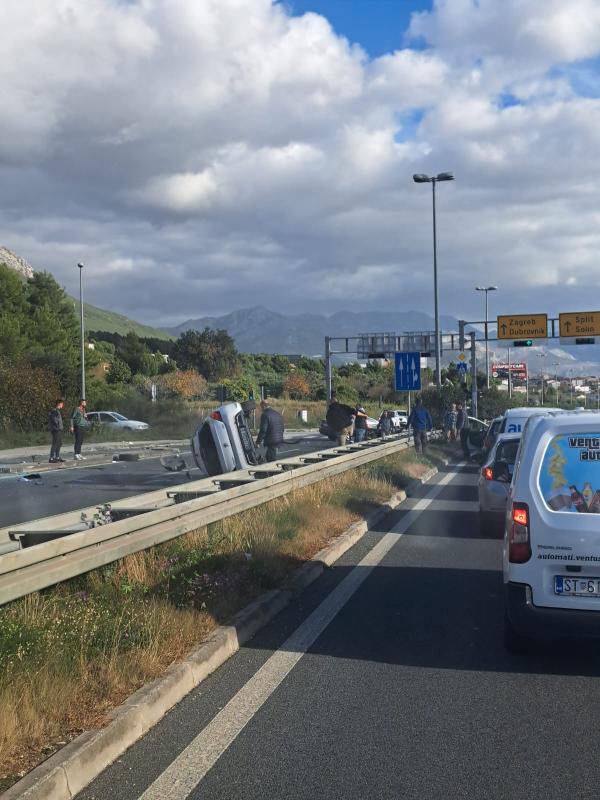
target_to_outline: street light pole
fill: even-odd
[[[485,287],[477,286],[475,291],[485,292],[485,354],[486,376],[486,388],[490,389],[490,382],[488,342],[488,293],[491,291],[495,291],[499,288],[496,286],[491,286]]]
[[[437,240],[436,217],[436,183],[442,181],[449,181],[454,180],[453,174],[449,172],[444,172],[434,176],[430,176],[423,174],[416,174],[412,176],[415,183],[426,183],[428,182],[432,184],[432,208],[433,240],[434,293],[435,340],[436,379],[436,383],[439,389],[441,386],[441,349],[439,315],[438,280],[437,257]]]
[[[82,276],[84,265],[78,262],[79,274],[80,313],[80,330],[81,362],[81,399],[86,399],[85,370],[85,358],[84,325],[84,312],[83,299]]]

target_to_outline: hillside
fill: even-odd
[[[92,331],[102,331],[123,334],[133,331],[140,336],[167,339],[174,338],[167,332],[138,322],[118,313],[101,309],[84,302],[85,322],[86,329]],[[24,259],[5,247],[0,246],[0,264],[4,264],[16,272],[25,280],[34,277],[34,268]],[[71,298],[76,308],[77,314],[79,314],[79,306],[77,298]]]
[[[92,331],[103,331],[125,335],[131,330],[141,337],[152,337],[162,339],[169,339],[173,338],[171,334],[163,330],[151,327],[135,321],[123,315],[114,312],[101,309],[84,302],[85,325],[87,330]],[[75,300],[78,309],[79,310],[79,303]]]

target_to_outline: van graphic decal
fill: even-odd
[[[544,456],[540,477],[540,488],[545,501],[550,510],[573,513],[600,513],[600,434],[584,435],[558,435],[551,442]]]

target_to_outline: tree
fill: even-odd
[[[106,375],[106,380],[108,384],[116,384],[127,383],[131,381],[132,375],[131,369],[127,363],[117,356],[114,358]]]
[[[121,359],[126,362],[133,374],[138,373],[143,373],[144,371],[142,367],[145,357],[149,352],[148,350],[135,332],[129,331],[123,340],[117,347],[117,351]]]
[[[300,373],[295,373],[288,376],[283,383],[282,389],[284,394],[292,399],[300,399],[308,396],[310,392],[310,386],[307,380]]]
[[[208,385],[206,380],[195,370],[179,370],[164,374],[159,378],[157,382],[162,392],[168,396],[174,396],[189,400],[195,398],[202,398],[206,396]]]
[[[60,395],[60,387],[56,377],[48,368],[32,367],[27,361],[13,362],[0,359],[0,429],[5,429],[26,431],[40,429],[46,426],[49,412]]]
[[[212,330],[207,327],[201,332],[189,330],[181,334],[174,347],[173,355],[180,367],[184,369],[195,369],[209,380],[214,381],[238,373],[240,359],[234,341],[225,330]]]

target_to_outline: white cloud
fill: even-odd
[[[600,153],[600,99],[579,96],[568,68],[585,72],[588,86],[595,66],[577,64],[600,53],[600,8],[595,0],[440,0],[430,13],[414,16],[409,35],[427,40],[428,50],[403,47],[372,61],[316,13],[293,17],[269,0],[85,0],[3,0],[4,23],[10,32],[0,66],[0,178],[3,188],[0,210],[0,241],[41,267],[48,266],[73,289],[78,259],[89,264],[90,300],[149,321],[166,322],[260,302],[289,311],[309,309],[331,311],[360,302],[384,307],[431,308],[431,194],[411,182],[412,172],[453,169],[458,180],[439,189],[440,274],[444,312],[466,314],[479,305],[471,289],[478,278],[499,283],[511,311],[545,304],[552,313],[565,298],[575,308],[598,281]]]

